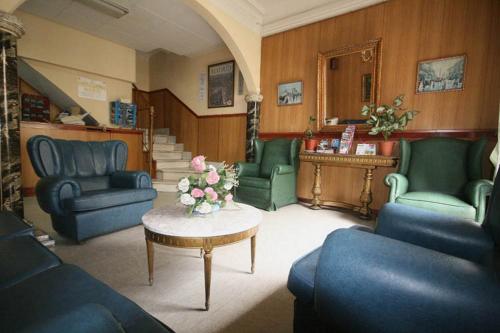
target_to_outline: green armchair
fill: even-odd
[[[299,162],[298,155],[300,147],[301,141],[297,139],[289,140],[283,139],[279,139],[268,141],[254,140],[255,154],[255,163],[248,163],[240,162],[236,163],[239,179],[239,185],[235,190],[235,201],[249,204],[259,208],[271,211],[283,206],[297,202],[296,189],[296,179]]]
[[[486,139],[475,141],[469,141],[447,138],[433,138],[410,142],[400,139],[400,163],[398,172],[389,174],[385,178],[385,184],[390,186],[389,201],[462,217],[475,220],[480,223],[484,220],[487,196],[491,193],[493,184],[490,180],[482,179],[482,160]]]

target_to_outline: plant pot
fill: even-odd
[[[318,140],[316,139],[305,139],[305,150],[306,150],[314,151],[318,144]]]
[[[395,141],[384,141],[379,143],[380,152],[382,156],[384,156],[388,157],[392,156]]]

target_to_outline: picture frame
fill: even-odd
[[[211,65],[208,66],[208,82],[207,103],[208,108],[234,107],[235,71],[235,61],[232,60]]]
[[[296,81],[292,81],[279,83],[277,87],[277,105],[280,106],[298,105],[303,103],[303,80],[298,80]]]
[[[444,57],[420,61],[417,63],[416,84],[416,94],[440,92],[460,91],[464,89],[465,77],[467,58],[466,54],[456,55],[457,56]]]
[[[361,101],[364,102],[369,102],[371,101],[372,87],[372,73],[362,74],[361,87],[362,87],[361,92]]]

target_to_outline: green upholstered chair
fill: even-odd
[[[447,138],[433,138],[410,142],[401,138],[400,145],[400,163],[398,172],[389,174],[385,178],[386,185],[390,186],[389,202],[393,202],[427,209],[475,220],[480,223],[484,220],[487,196],[491,193],[493,182],[482,178],[482,161],[486,140],[470,141]]]
[[[283,206],[297,202],[296,189],[296,179],[299,162],[298,157],[301,141],[296,139],[291,140],[279,139],[268,141],[257,140],[254,141],[255,153],[255,163],[236,163],[239,179],[239,185],[235,190],[235,200],[239,202],[246,203],[265,210],[275,210]]]

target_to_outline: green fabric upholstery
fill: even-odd
[[[410,142],[401,138],[400,145],[400,162],[398,172],[387,175],[385,179],[386,185],[390,186],[389,201],[413,206],[472,219],[478,222],[482,222],[485,214],[487,196],[492,192],[492,181],[481,179],[482,173],[482,159],[486,143],[486,139],[475,141],[470,141],[447,138],[432,138]]]
[[[239,185],[235,190],[235,200],[241,202],[249,204],[262,209],[271,210],[275,210],[280,207],[297,202],[296,191],[296,177],[299,165],[298,154],[300,147],[300,140],[294,139],[292,140],[280,139],[268,141],[254,140],[255,154],[255,163],[246,163],[242,162],[236,163],[239,179]]]

